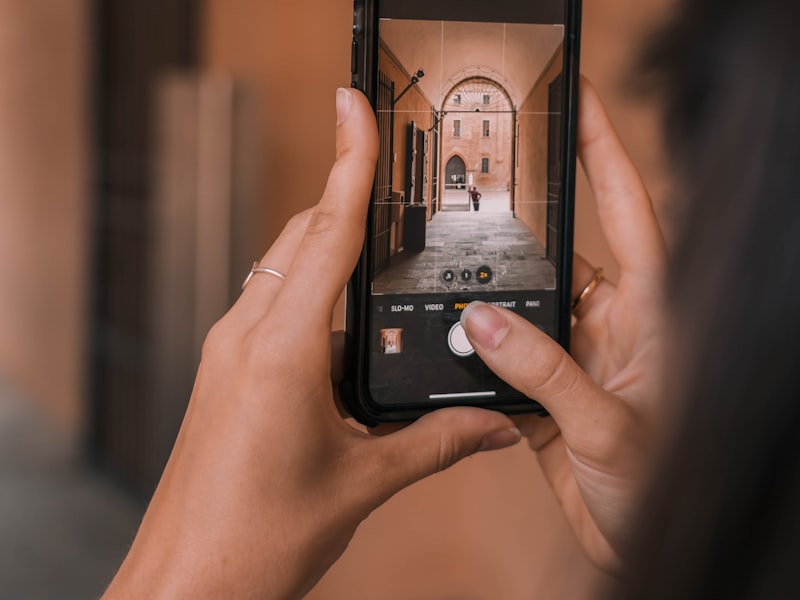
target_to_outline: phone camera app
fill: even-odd
[[[369,392],[378,404],[397,406],[435,402],[449,403],[520,396],[518,392],[499,379],[476,353],[459,321],[462,311],[476,300],[511,310],[551,333],[555,331],[562,198],[564,63],[563,3],[547,10],[508,0],[507,19],[470,20],[466,15],[447,16],[438,7],[426,18],[430,8],[424,0],[381,0],[374,100],[381,144],[373,192],[365,266],[369,285]]]

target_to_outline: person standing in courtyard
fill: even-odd
[[[479,211],[481,195],[476,186],[473,186],[469,191],[469,193],[474,211],[477,212]]]

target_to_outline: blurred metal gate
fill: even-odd
[[[380,71],[376,109],[379,137],[379,152],[373,194],[372,219],[372,267],[373,275],[378,273],[388,265],[391,252],[392,198],[392,177],[394,138],[394,114],[393,109],[395,83],[384,73]]]

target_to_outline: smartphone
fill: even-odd
[[[477,357],[459,321],[462,310],[475,299],[505,307],[523,316],[568,349],[569,343],[580,18],[581,0],[439,0],[355,0],[352,47],[352,85],[364,92],[373,104],[378,122],[380,149],[363,253],[348,287],[346,320],[348,365],[346,378],[340,389],[344,405],[356,419],[367,424],[412,420],[433,409],[456,405],[481,406],[509,413],[544,412],[542,406],[502,381]]]

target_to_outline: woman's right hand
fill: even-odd
[[[665,244],[646,189],[613,128],[595,90],[585,79],[581,85],[578,144],[580,158],[595,196],[602,228],[621,271],[616,287],[604,279],[576,309],[572,337],[572,357],[546,335],[517,314],[489,305],[474,303],[462,314],[462,322],[476,351],[491,369],[513,386],[542,404],[552,416],[546,418],[526,417],[520,421],[520,429],[526,434],[575,534],[591,559],[604,570],[616,570],[643,478],[641,473],[657,430],[657,400],[660,393],[664,350],[662,292],[666,258]],[[575,256],[573,297],[577,297],[594,276],[594,270],[584,259]]]

